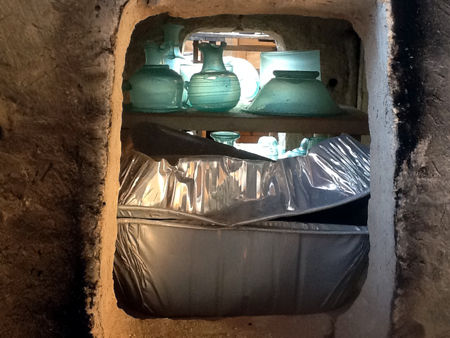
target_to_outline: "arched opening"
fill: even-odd
[[[359,30],[365,44],[366,52],[372,56],[366,59],[370,97],[369,111],[372,135],[372,179],[380,177],[382,182],[372,188],[371,211],[369,215],[369,225],[375,229],[371,232],[372,254],[368,280],[362,294],[352,307],[364,309],[359,314],[379,311],[379,319],[385,319],[387,324],[386,314],[380,313],[388,309],[392,278],[389,269],[393,269],[392,264],[388,267],[388,271],[381,276],[376,271],[379,266],[383,266],[391,260],[393,249],[393,237],[390,229],[393,206],[388,198],[392,192],[390,179],[385,170],[381,176],[382,162],[392,160],[394,149],[390,148],[388,153],[382,153],[381,149],[392,140],[393,135],[385,125],[389,109],[389,97],[387,83],[387,72],[377,73],[377,67],[387,70],[388,43],[378,36],[379,31],[385,32],[388,28],[384,26],[385,20],[384,8],[376,6],[370,9],[377,15],[373,17],[372,26],[366,31]],[[169,334],[174,332],[183,333],[176,330],[190,330],[192,326],[204,325],[203,329],[211,328],[211,322],[152,320],[137,325],[134,319],[127,317],[117,309],[112,291],[111,273],[115,235],[115,209],[114,192],[117,192],[117,178],[118,170],[120,117],[121,113],[121,71],[124,67],[126,45],[130,38],[133,27],[138,21],[166,9],[155,6],[134,5],[125,7],[118,35],[118,41],[116,49],[116,77],[114,81],[113,106],[113,124],[111,139],[112,155],[109,159],[109,180],[106,195],[110,197],[111,206],[106,214],[103,241],[101,280],[102,284],[99,290],[98,307],[94,317],[95,329],[106,332],[118,332],[117,328],[131,333],[131,327],[142,334],[148,330],[164,331]],[[313,316],[268,318],[258,320],[259,325],[265,325],[266,328],[275,322],[280,326],[286,327],[287,323],[292,323],[292,334],[312,325],[323,327],[324,320],[327,324],[327,328],[334,332],[334,319],[326,314],[324,319]],[[319,8],[303,8],[294,6],[295,14],[319,14],[329,17],[347,17],[339,9],[331,6],[327,9]],[[385,297],[379,301],[384,306],[368,305],[364,302],[365,297],[373,297],[373,283],[378,283],[380,277],[389,286],[385,291]],[[338,319],[338,332],[365,332],[370,326],[365,329],[345,321],[353,316],[352,309]],[[200,15],[182,5],[173,8],[173,16],[180,15],[187,17]],[[242,324],[242,319],[228,319],[220,322],[219,327],[215,324],[215,329],[223,330],[227,327]],[[262,7],[258,10],[249,8],[237,14],[271,13],[274,9]],[[224,7],[213,10],[201,14],[210,16],[221,13]],[[362,20],[362,16],[349,17],[358,28],[358,20]],[[374,115],[377,110],[382,110],[386,116],[381,117]],[[380,331],[387,327],[377,326]],[[383,230],[375,228],[382,225]],[[329,334],[328,330],[322,334]],[[384,236],[387,240],[382,242]],[[385,248],[380,247],[381,242]],[[318,333],[313,330],[311,334]],[[288,12],[289,8],[282,11]]]

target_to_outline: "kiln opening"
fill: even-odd
[[[186,317],[289,314],[326,312],[348,303],[357,293],[364,278],[368,249],[367,229],[368,171],[368,149],[356,139],[368,143],[367,94],[361,42],[349,23],[341,20],[275,15],[224,16],[181,19],[160,15],[144,20],[135,27],[127,53],[124,73],[123,156],[119,205],[119,234],[116,253],[115,284],[120,306],[134,316]],[[336,103],[336,113],[312,115],[311,111],[271,114],[264,111],[260,114],[249,109],[261,93],[254,95],[246,87],[268,88],[275,70],[294,75],[313,73],[312,82],[322,84],[324,99]],[[193,102],[193,76],[208,67],[206,52],[198,53],[203,45],[214,50],[225,48],[221,74],[238,73],[242,59],[247,67],[243,75],[235,74],[240,92],[234,105],[225,111]],[[319,187],[301,181],[323,169],[318,167],[304,176],[294,166],[277,177],[269,172],[280,163],[299,163],[305,168],[319,158],[330,156],[326,151],[339,148],[337,160],[317,176],[323,178],[328,169],[345,176],[330,184]],[[306,69],[276,67],[264,73],[258,57],[276,55],[283,50],[294,51],[310,60]],[[288,263],[283,258],[307,256],[312,268],[322,265],[330,280],[337,277],[328,291],[318,287],[319,274],[308,280],[308,269],[295,271],[296,263],[282,273],[280,269]],[[138,91],[141,79],[133,78],[145,64],[157,70],[162,79],[154,92],[146,92],[147,98],[157,93],[147,107],[142,107]],[[328,257],[349,250],[353,253],[338,262],[356,266],[351,274],[343,276],[330,269],[337,261],[316,260],[318,248],[329,248]],[[249,191],[235,175],[243,175],[227,168],[222,172],[207,171],[212,167],[237,166],[246,165],[245,185],[255,172],[259,184],[267,179],[269,190],[263,184],[256,187],[257,193]],[[232,147],[206,140],[213,131],[240,132],[241,140]],[[303,197],[285,208],[269,210],[276,202],[272,196],[285,201],[287,192],[300,184]],[[174,31],[183,26],[184,45],[167,42],[171,33],[164,34],[163,26],[169,23]],[[160,106],[161,90],[170,74],[175,95]],[[288,285],[290,273],[298,283],[281,300],[275,296]],[[310,243],[307,235],[316,231],[325,234],[324,242]],[[271,137],[276,141],[276,155],[267,152],[268,146],[262,142]],[[265,266],[259,260],[264,258],[271,264],[267,270],[249,272],[250,267]],[[294,153],[305,139],[312,144],[300,155]],[[258,75],[253,82],[245,84],[253,70]],[[214,74],[208,73],[208,81],[220,77],[216,69]],[[237,254],[235,262],[223,257],[227,254]],[[217,234],[231,239],[216,243]],[[298,181],[281,182],[288,177],[299,177]],[[354,185],[343,194],[346,182]],[[186,135],[185,130],[204,138]],[[165,58],[170,67],[160,66]],[[209,105],[220,101],[220,94]],[[261,230],[270,237],[261,238]],[[320,137],[325,141],[314,146]],[[150,241],[137,243],[144,237]],[[209,255],[210,262],[201,261]],[[175,256],[177,264],[168,259]],[[313,251],[301,251],[309,246]],[[216,248],[231,246],[223,251]],[[354,138],[337,134],[351,134]],[[288,298],[297,298],[292,304]],[[284,237],[288,233],[297,235]]]

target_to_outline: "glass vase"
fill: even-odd
[[[228,111],[234,107],[238,102],[240,98],[240,86],[239,81],[236,75],[225,68],[222,56],[226,43],[224,41],[218,46],[212,43],[202,43],[198,46],[203,55],[204,63],[201,71],[193,75],[189,84],[188,93],[190,102],[193,108],[201,111],[218,112]]]
[[[128,82],[128,86],[130,94],[131,110],[135,111],[150,112],[166,112],[175,111],[180,110],[183,91],[183,80],[181,76],[174,71],[170,69],[168,65],[163,65],[163,59],[170,49],[166,48],[162,49],[154,43],[147,43],[145,47],[146,62],[144,66],[131,76]]]

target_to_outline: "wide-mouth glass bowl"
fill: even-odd
[[[210,134],[214,141],[231,146],[233,146],[236,140],[239,139],[240,135],[238,132],[226,131],[215,131]]]
[[[328,116],[343,113],[332,99],[327,90],[321,81],[317,79],[319,72],[315,71],[292,71],[276,70],[274,73],[275,77],[266,84],[259,93],[252,104],[247,109],[248,112],[264,115],[308,116]]]

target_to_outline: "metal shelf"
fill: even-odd
[[[239,131],[262,132],[283,132],[306,133],[324,133],[335,134],[346,133],[352,135],[369,135],[368,119],[368,115],[352,107],[344,106],[340,106],[345,113],[340,115],[328,117],[273,116],[263,115],[258,115],[233,111],[226,113],[208,113],[191,110],[177,112],[167,113],[124,112],[123,117],[123,128],[129,128],[136,124],[147,122],[156,123],[180,130],[220,130]]]

